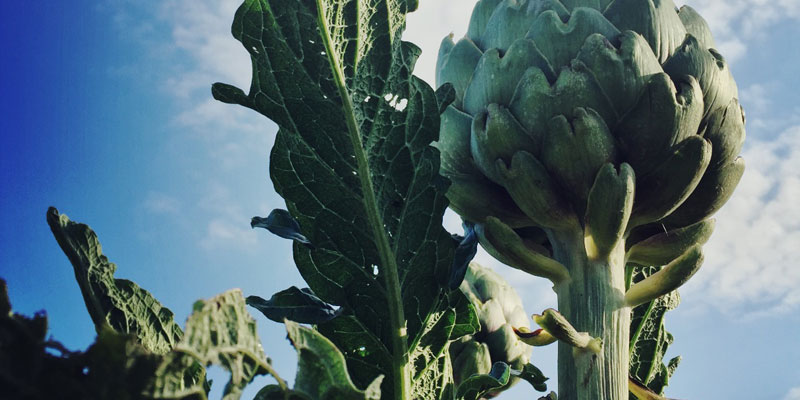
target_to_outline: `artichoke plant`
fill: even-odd
[[[474,374],[488,374],[493,364],[499,361],[506,362],[512,369],[520,370],[529,362],[532,348],[519,340],[513,329],[530,326],[520,298],[516,292],[501,276],[490,269],[483,267],[475,262],[471,262],[460,288],[475,308],[480,324],[480,330],[473,335],[464,336],[450,345],[450,354],[453,364],[454,378],[456,386]],[[492,392],[486,397],[491,397],[515,384],[519,379],[513,376],[508,384],[500,390]]]
[[[450,35],[442,42],[437,65],[437,85],[452,84],[456,100],[443,112],[438,147],[442,154],[441,172],[453,182],[448,192],[451,209],[476,225],[482,246],[497,259],[511,266],[551,280],[558,297],[559,316],[551,326],[559,332],[584,332],[604,343],[600,352],[591,351],[568,337],[559,338],[559,399],[626,399],[630,308],[676,289],[698,269],[703,259],[701,247],[713,230],[712,216],[727,200],[743,174],[744,162],[738,155],[744,140],[744,114],[739,104],[736,84],[723,57],[716,51],[707,23],[688,5],[679,9],[669,0],[481,0],[475,6],[466,36],[455,43]],[[664,266],[660,272],[627,288],[625,277],[627,263]]]

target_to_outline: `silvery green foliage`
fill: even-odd
[[[706,22],[688,5],[678,10],[671,0],[481,0],[474,9],[466,37],[455,42],[449,36],[442,41],[437,68],[437,84],[449,82],[455,87],[456,99],[442,116],[441,137],[437,146],[442,152],[442,173],[453,181],[448,194],[452,208],[468,220],[479,223],[492,216],[513,228],[537,226],[548,229],[560,229],[571,220],[585,221],[590,191],[600,168],[609,163],[619,170],[627,163],[635,174],[635,200],[627,229],[654,223],[676,229],[704,220],[719,209],[731,194],[743,172],[744,162],[738,155],[744,139],[744,115],[737,99],[737,88],[723,57],[716,50]]]
[[[363,390],[355,386],[345,364],[345,357],[330,341],[314,330],[287,321],[287,335],[298,352],[298,373],[293,390],[276,374],[260,343],[255,322],[248,312],[241,290],[233,289],[209,299],[196,301],[183,331],[173,320],[172,314],[149,293],[132,282],[114,277],[116,267],[102,252],[102,247],[94,231],[86,225],[72,221],[54,208],[50,208],[46,217],[54,235],[73,265],[89,313],[96,325],[98,338],[86,352],[69,352],[56,342],[45,339],[47,325],[45,315],[28,318],[12,313],[4,281],[0,279],[0,384],[14,398],[41,399],[62,398],[206,400],[210,387],[204,367],[217,364],[232,374],[223,391],[223,400],[236,400],[256,375],[271,374],[278,382],[259,391],[258,399],[379,399],[382,377],[377,377]],[[47,350],[61,352],[61,357],[52,356]]]
[[[430,144],[438,138],[439,116],[448,101],[411,72],[421,50],[400,38],[407,14],[418,6],[414,0],[246,0],[237,11],[231,32],[249,54],[254,68],[248,92],[223,83],[213,84],[212,93],[220,101],[246,106],[274,121],[279,128],[270,158],[270,175],[278,194],[284,198],[288,212],[272,223],[256,218],[255,224],[296,240],[292,250],[298,271],[318,300],[339,308],[337,316],[314,327],[344,354],[352,380],[363,389],[383,375],[381,392],[385,398],[429,399],[451,397],[454,391],[447,350],[450,341],[474,331],[474,317],[461,293],[450,286],[457,243],[441,225],[446,199],[447,180],[439,174],[439,152]],[[304,301],[300,296],[283,296],[283,300]]]
[[[680,302],[680,296],[676,290],[668,294],[635,307],[632,311],[630,355],[630,375],[649,389],[658,394],[662,394],[672,375],[677,368],[681,360],[680,356],[674,357],[665,362],[665,355],[668,348],[673,342],[673,337],[665,328],[665,316],[666,312],[676,308]],[[653,267],[631,266],[629,270],[629,283],[634,283],[642,280],[658,271],[661,267]]]
[[[514,328],[524,327],[529,329],[530,323],[519,296],[514,289],[497,273],[472,261],[460,288],[469,299],[476,311],[481,329],[472,335],[465,336],[450,345],[450,349],[456,386],[474,374],[489,374],[495,362],[504,362],[515,370],[522,370],[530,359],[532,347],[520,341],[514,332]],[[491,393],[496,394],[514,385],[519,379],[511,376],[509,384]]]

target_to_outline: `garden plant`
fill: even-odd
[[[248,91],[218,82],[211,87],[214,99],[250,108],[275,122],[279,129],[269,158],[270,178],[287,205],[250,223],[293,242],[293,258],[307,288],[291,287],[266,297],[234,290],[195,303],[183,328],[151,294],[131,281],[115,277],[116,266],[107,259],[93,230],[50,207],[46,222],[71,263],[98,337],[86,351],[72,352],[47,337],[46,317],[14,314],[3,282],[0,286],[0,386],[10,398],[207,399],[211,385],[205,369],[214,363],[230,371],[223,398],[237,400],[256,375],[271,374],[276,382],[259,389],[255,399],[475,399],[499,396],[511,385],[530,385],[530,398],[573,400],[660,399],[680,359],[663,360],[672,337],[664,328],[664,314],[679,304],[677,290],[703,263],[702,246],[713,232],[713,214],[728,200],[743,173],[744,112],[739,105],[737,87],[701,16],[688,6],[677,9],[671,0],[481,0],[476,3],[465,38],[445,37],[439,50],[436,90],[412,74],[420,49],[401,39],[407,14],[417,8],[416,0],[245,0],[234,16],[232,32],[252,59],[252,82]],[[471,261],[479,245],[503,264],[551,281],[559,301],[529,317],[513,287],[492,271]],[[275,371],[260,342],[250,310],[284,325],[299,358],[292,387]],[[537,346],[558,345],[558,388],[547,388],[547,379],[534,364]],[[441,224],[447,206],[463,218],[463,232],[449,233]]]

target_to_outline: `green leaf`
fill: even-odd
[[[288,398],[287,398],[284,390],[277,385],[268,385],[263,388],[258,392],[254,398],[254,400],[313,400],[305,394],[301,392],[292,390],[288,392]]]
[[[475,224],[464,220],[462,225],[464,229],[464,236],[456,235],[451,235],[459,243],[455,251],[453,266],[448,284],[449,290],[454,290],[458,289],[465,276],[470,263],[477,253],[478,239],[475,229]]]
[[[292,287],[274,294],[269,300],[256,296],[249,296],[245,299],[248,305],[255,308],[261,312],[269,319],[276,322],[283,323],[285,319],[301,323],[316,324],[322,323],[328,321],[337,315],[336,311],[328,304],[322,301],[307,288],[302,289],[292,286]]]
[[[676,290],[656,299],[633,308],[631,321],[630,358],[630,375],[638,381],[657,394],[662,394],[680,359],[676,357],[669,362],[669,366],[663,364],[663,360],[668,347],[673,341],[672,335],[665,330],[664,319],[666,312],[677,307],[681,299]],[[629,264],[629,286],[646,278],[659,271],[661,267],[646,267]]]
[[[301,275],[320,300],[343,307],[346,313],[321,325],[320,329],[346,356],[355,385],[365,387],[379,375],[387,376],[381,392],[387,398],[409,394],[410,387],[431,399],[447,388],[427,379],[409,382],[409,376],[423,376],[422,371],[446,370],[446,357],[426,357],[426,365],[405,363],[417,344],[428,342],[424,339],[433,314],[436,321],[454,312],[446,296],[456,243],[441,226],[447,183],[439,174],[439,155],[430,143],[438,138],[439,111],[453,96],[444,91],[437,97],[427,84],[410,74],[420,52],[417,47],[399,40],[407,12],[417,6],[401,0],[316,0],[246,0],[237,12],[231,31],[251,55],[253,76],[249,93],[223,84],[215,84],[211,91],[218,100],[247,106],[272,119],[280,127],[271,156],[270,172],[277,191],[286,201],[288,211],[298,221],[301,234],[314,244],[314,249],[294,244],[294,257]],[[372,361],[364,364],[362,354]]]
[[[107,326],[118,332],[134,335],[147,350],[161,354],[169,352],[182,337],[182,330],[173,320],[173,313],[161,304],[148,292],[129,280],[113,278],[116,267],[102,252],[102,248],[96,234],[87,225],[70,221],[66,215],[61,214],[52,206],[47,212],[47,221],[57,241],[71,262],[88,311],[99,333]]]
[[[251,228],[259,227],[263,228],[280,237],[293,240],[308,246],[313,246],[300,232],[300,227],[297,221],[290,215],[288,211],[280,209],[275,209],[265,218],[256,216],[251,219]]]
[[[509,366],[502,362],[495,362],[489,374],[479,375],[474,375],[466,380],[458,387],[457,391],[456,398],[460,400],[475,400],[479,399],[485,394],[494,389],[499,389],[507,384],[511,376],[511,370]]]
[[[528,363],[529,364],[524,365],[522,371],[511,371],[512,375],[517,376],[520,378],[525,380],[531,384],[535,390],[542,392],[547,391],[547,386],[546,382],[549,378],[544,376],[541,370],[540,370],[532,364]]]
[[[384,376],[379,376],[372,381],[365,390],[360,390],[355,386],[348,373],[344,356],[331,341],[316,331],[287,320],[285,323],[289,338],[298,353],[298,365],[294,391],[304,393],[311,399],[350,399],[354,400],[367,399],[379,400],[381,396],[380,386]]]
[[[6,291],[5,282],[0,281],[0,304],[6,312],[0,315],[0,385],[5,398],[40,400],[59,398],[72,399],[109,399],[130,400],[146,398],[153,399],[206,399],[205,373],[203,367],[188,356],[173,352],[165,354],[155,354],[143,347],[135,335],[117,332],[105,324],[99,332],[96,340],[85,353],[70,351],[51,339],[46,340],[47,326],[46,317],[41,313],[31,318],[11,313]],[[168,396],[158,396],[152,389],[159,380],[165,381],[161,366],[177,355],[189,365],[170,376],[173,387],[183,389],[171,391]]]
[[[223,399],[238,399],[242,389],[257,375],[273,372],[263,351],[256,329],[256,324],[247,311],[245,301],[240,290],[234,289],[206,301],[200,300],[195,303],[193,312],[187,321],[184,339],[176,346],[176,350],[192,356],[205,365],[218,364],[231,372],[231,378],[225,388]]]

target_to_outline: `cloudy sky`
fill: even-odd
[[[250,67],[246,53],[228,32],[238,0],[78,1],[67,2],[0,2],[2,72],[0,170],[0,277],[7,279],[14,309],[29,314],[46,308],[52,334],[73,349],[85,348],[95,336],[68,263],[50,234],[44,219],[46,207],[52,204],[74,219],[90,224],[100,236],[106,255],[119,266],[117,276],[137,281],[175,312],[179,321],[185,320],[193,301],[236,287],[263,297],[292,285],[303,285],[291,261],[290,243],[249,227],[249,218],[283,206],[268,177],[268,153],[277,127],[250,110],[213,101],[209,85],[217,80],[248,88]],[[708,20],[720,51],[731,65],[747,115],[746,173],[730,203],[717,214],[717,230],[708,245],[705,266],[682,290],[682,305],[668,315],[667,325],[676,338],[669,355],[682,354],[683,361],[666,393],[678,399],[800,399],[800,236],[800,110],[800,79],[795,71],[800,60],[800,0],[686,0]],[[421,0],[420,10],[410,16],[406,38],[424,49],[415,73],[431,83],[438,43],[446,34],[464,35],[472,0]],[[548,284],[497,264],[483,253],[478,258],[513,281],[531,313],[556,304]],[[285,378],[293,377],[295,358],[281,326],[257,316],[265,348]],[[534,361],[555,381],[555,350],[536,350]],[[532,390],[519,384],[506,398],[531,398]],[[454,230],[458,220],[451,215],[445,223]]]

